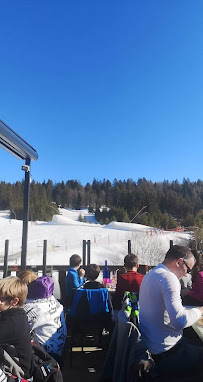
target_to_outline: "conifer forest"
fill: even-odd
[[[188,179],[183,179],[182,183],[176,181],[170,182],[166,180],[162,182],[153,182],[142,178],[135,182],[131,179],[122,181],[116,179],[112,182],[105,180],[101,181],[94,179],[92,184],[88,183],[84,187],[78,180],[71,180],[54,183],[50,180],[42,183],[32,181],[30,189],[30,220],[35,221],[35,220],[50,221],[53,215],[59,213],[58,207],[78,209],[89,208],[89,212],[95,212],[96,220],[102,224],[107,224],[112,221],[127,222],[133,222],[151,226],[171,229],[179,225],[186,227],[196,226],[203,227],[203,181],[199,180],[192,182]],[[11,218],[23,219],[23,204],[24,182],[6,183],[2,181],[0,184],[0,210],[10,210]]]

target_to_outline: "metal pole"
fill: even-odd
[[[86,240],[83,240],[83,264],[85,267],[86,263]]]
[[[91,264],[90,263],[90,256],[91,250],[90,252],[91,244],[91,240],[88,240],[87,243],[87,265]]]
[[[47,263],[46,265],[47,255],[47,240],[44,240],[43,245],[43,275],[46,275],[46,267]]]
[[[170,240],[170,250],[173,246],[173,240]]]
[[[5,246],[4,261],[4,265],[3,278],[6,277],[7,277],[8,271],[8,258],[9,244],[9,240],[5,240]]]
[[[21,261],[21,269],[24,270],[26,269],[27,249],[27,241],[28,231],[29,211],[30,191],[30,158],[26,158],[26,164],[27,165],[23,166],[25,171],[25,176],[24,195],[24,208],[23,227],[22,242]]]
[[[128,254],[131,254],[131,240],[128,240]]]

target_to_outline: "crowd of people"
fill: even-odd
[[[123,309],[123,297],[131,293],[137,296],[135,301],[139,300],[139,329],[143,339],[155,363],[155,375],[175,374],[181,377],[186,375],[197,376],[203,373],[202,367],[203,357],[203,346],[191,341],[183,336],[183,329],[192,325],[203,317],[203,254],[198,251],[192,251],[187,247],[175,245],[167,252],[163,263],[159,264],[145,275],[138,272],[139,266],[138,257],[131,253],[124,257],[124,267],[118,272],[116,289],[112,299],[102,282],[98,281],[100,273],[100,267],[96,264],[90,264],[83,269],[81,265],[81,257],[75,254],[70,257],[70,266],[65,280],[66,296],[66,314],[75,314],[75,322],[86,325],[88,321],[91,326],[96,325],[101,330],[105,328],[112,334],[115,318],[114,312]],[[29,379],[32,375],[32,357],[31,340],[36,342],[62,366],[63,362],[63,352],[67,335],[67,321],[64,315],[64,306],[53,296],[54,286],[53,279],[46,275],[40,277],[31,270],[20,271],[17,276],[6,277],[0,281],[0,382],[6,381],[9,373],[21,378]],[[9,357],[14,361],[8,364],[5,357]],[[89,303],[93,297],[93,306]],[[94,322],[90,319],[94,315]]]

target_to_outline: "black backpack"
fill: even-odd
[[[34,344],[32,342],[33,354],[33,381],[36,382],[63,382],[63,377],[61,372],[60,367],[56,360],[40,347],[40,345]]]

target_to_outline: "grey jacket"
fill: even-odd
[[[151,360],[150,354],[148,352],[145,343],[141,340],[141,336],[139,331],[137,327],[132,323],[128,321],[124,312],[120,311],[118,315],[118,320],[116,324],[106,358],[103,370],[101,381],[107,382],[136,382],[138,379],[139,364],[141,360]]]

